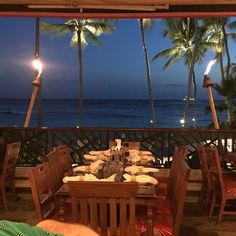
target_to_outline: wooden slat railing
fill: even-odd
[[[20,154],[18,161],[18,166],[33,166],[43,161],[44,156],[56,146],[61,144],[65,144],[69,146],[71,150],[71,155],[73,163],[79,163],[83,162],[83,155],[87,153],[91,150],[96,150],[107,149],[108,147],[109,140],[113,140],[116,138],[120,138],[124,141],[140,141],[142,150],[150,150],[156,158],[156,164],[164,165],[168,168],[168,163],[171,159],[175,145],[185,145],[189,151],[189,163],[192,168],[198,168],[198,158],[196,154],[197,144],[201,142],[205,144],[205,146],[214,146],[220,148],[220,150],[225,150],[228,148],[232,148],[233,152],[236,148],[236,130],[218,130],[196,129],[139,129],[99,128],[24,128],[7,128],[1,128],[4,136],[7,142],[11,142],[20,141],[22,144]]]

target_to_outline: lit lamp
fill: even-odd
[[[209,103],[211,110],[213,121],[215,129],[219,129],[218,117],[217,116],[214,103],[211,87],[215,84],[214,83],[210,78],[208,75],[212,66],[216,61],[217,60],[211,60],[208,65],[205,73],[204,74],[203,87],[206,88],[207,88]]]
[[[24,125],[24,127],[28,127],[29,125],[30,120],[34,104],[38,91],[38,90],[41,85],[41,78],[40,76],[42,72],[42,67],[43,67],[41,62],[39,58],[35,58],[37,59],[33,60],[32,64],[37,73],[35,78],[32,83],[34,88],[33,89],[33,90],[30,102],[27,113]]]

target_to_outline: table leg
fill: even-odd
[[[153,236],[153,213],[152,206],[148,206],[147,213],[147,235],[149,236]]]

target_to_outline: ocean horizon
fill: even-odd
[[[149,100],[141,99],[84,99],[83,127],[126,128],[148,128],[152,127],[150,121],[150,111]],[[42,127],[78,127],[78,116],[79,104],[78,99],[43,99],[42,110]],[[158,99],[154,101],[157,120],[157,128],[181,128],[180,120],[183,116],[184,107],[184,103],[183,99]],[[0,126],[4,127],[8,126],[23,127],[24,122],[27,112],[29,103],[29,99],[17,99],[13,98],[9,99],[3,98],[5,99],[0,99]],[[189,118],[189,128],[205,128],[211,123],[212,119],[211,113],[206,114],[205,109],[210,106],[207,99],[198,100],[195,105],[191,103],[190,105]],[[30,123],[30,127],[37,127],[37,101],[35,104]],[[218,115],[220,122],[226,119],[226,113],[218,113]],[[223,103],[223,100],[215,100],[215,104],[219,103]],[[192,118],[197,121],[193,123]]]

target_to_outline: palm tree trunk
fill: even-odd
[[[81,31],[79,30],[77,31],[78,43],[78,58],[79,76],[79,108],[78,125],[80,127],[82,127],[83,115],[83,72],[82,55],[81,37]]]
[[[229,77],[229,73],[231,62],[231,60],[229,50],[227,36],[224,25],[223,23],[222,28],[223,36],[225,49],[227,61],[226,70],[226,74],[225,78],[227,79]]]
[[[184,121],[185,119],[184,127],[187,128],[188,128],[189,124],[189,108],[191,93],[193,80],[194,68],[196,58],[196,54],[198,46],[199,31],[198,26],[198,19],[195,19],[195,29],[194,40],[195,48],[194,46],[191,62],[189,68],[188,84],[187,93],[187,97],[184,108]]]
[[[38,127],[42,127],[42,94],[41,90],[42,86],[42,76],[41,78],[40,87],[38,88],[37,101],[37,125]],[[40,18],[36,18],[35,23],[35,58],[39,58],[40,54],[40,34],[39,30],[40,26]]]
[[[151,113],[151,123],[154,128],[156,125],[156,117],[154,104],[152,90],[151,80],[150,65],[149,61],[148,54],[146,46],[144,31],[143,24],[143,20],[141,19],[139,19],[140,29],[142,41],[143,48],[144,52],[146,67],[146,73],[148,85],[148,90],[149,98]]]
[[[196,107],[197,99],[197,87],[195,73],[194,68],[193,70],[193,78],[194,94],[194,103],[193,114],[194,112],[193,116],[194,120],[193,118],[193,127],[196,128],[197,126],[197,110],[196,112],[197,106]]]
[[[222,82],[225,78],[224,75],[224,70],[223,57],[221,52],[220,55],[220,66],[221,78]]]
[[[223,36],[225,49],[227,61],[226,69],[226,73],[224,78],[227,79],[229,78],[229,73],[230,69],[231,61],[229,50],[227,37],[224,25],[222,23],[222,30],[224,37]],[[227,114],[227,119],[230,124],[231,122],[231,116],[233,116],[231,103],[226,97],[224,99],[226,104],[228,105]]]

